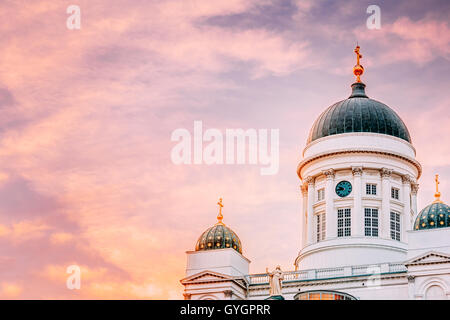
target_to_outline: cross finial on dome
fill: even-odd
[[[439,189],[439,175],[437,174],[435,175],[436,189],[435,198],[436,198],[434,202],[437,203],[442,203],[442,201],[440,199],[441,192],[440,194]]]
[[[222,221],[223,217],[222,212],[223,205],[222,202],[222,198],[220,198],[218,203],[217,203],[219,206],[219,213],[217,217],[218,221],[217,224],[223,224]]]
[[[361,65],[360,64],[360,58],[362,58],[362,56],[359,51],[360,49],[359,45],[357,44],[356,48],[354,50],[355,54],[356,52],[357,62],[353,69],[353,72],[356,77],[356,82],[361,82],[360,77],[363,74],[364,70],[363,66]]]

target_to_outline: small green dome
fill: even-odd
[[[411,143],[411,138],[408,130],[405,124],[399,116],[388,106],[378,101],[369,98],[365,93],[365,84],[360,82],[352,83],[352,93],[349,98],[336,103],[329,107],[318,117],[310,131],[307,143],[309,144],[313,141],[327,136],[346,133],[365,132],[384,134],[397,137]]]
[[[429,205],[423,209],[421,211],[416,218],[414,226],[414,230],[431,229],[437,228],[450,227],[450,208],[447,204],[440,202],[436,201]]]
[[[242,249],[241,242],[238,236],[228,227],[219,221],[217,224],[211,227],[204,232],[203,233],[198,240],[194,251],[210,250],[217,249],[232,248],[242,254]]]

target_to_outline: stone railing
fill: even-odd
[[[389,271],[390,273],[401,272],[406,272],[407,270],[407,269],[403,263],[392,263],[394,264],[389,264]]]
[[[284,276],[283,282],[294,281],[315,280],[344,277],[357,276],[391,273],[406,272],[406,267],[401,263],[387,263],[383,264],[367,265],[330,268],[314,269],[308,270],[283,272]],[[263,273],[259,274],[253,274],[246,277],[250,285],[268,284],[269,280],[267,273]]]

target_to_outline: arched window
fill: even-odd
[[[445,300],[446,298],[446,296],[444,290],[441,286],[434,284],[428,288],[425,295],[426,300]]]
[[[417,291],[416,296],[418,298],[429,300],[433,300],[448,299],[447,295],[448,289],[446,282],[442,279],[438,277],[433,277],[426,280],[420,287]]]
[[[355,300],[357,299],[353,296],[343,292],[334,291],[322,290],[311,290],[309,291],[301,292],[295,295],[294,298],[296,300]]]
[[[204,295],[198,298],[198,300],[218,300],[218,298],[216,296],[209,294],[205,295]]]

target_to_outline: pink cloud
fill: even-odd
[[[450,28],[447,21],[438,21],[427,17],[417,21],[414,21],[407,17],[402,16],[391,23],[382,24],[381,30],[368,31],[365,27],[361,26],[354,31],[355,35],[360,39],[368,41],[378,40],[382,44],[384,49],[381,55],[376,61],[377,64],[382,63],[393,63],[401,61],[408,61],[417,63],[422,65],[436,58],[441,57],[445,59],[450,59]]]

